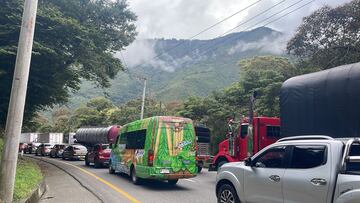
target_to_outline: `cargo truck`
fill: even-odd
[[[56,144],[63,143],[63,133],[39,133],[37,138],[37,142],[40,143],[48,143],[53,145]]]
[[[282,139],[242,162],[223,165],[218,172],[216,184],[216,194],[219,202],[232,202],[237,203],[244,202],[263,203],[261,202],[278,203],[288,202],[297,203],[360,203],[360,107],[360,63],[355,63],[334,68],[327,70],[295,77],[288,80],[283,83],[280,94],[281,132]]]

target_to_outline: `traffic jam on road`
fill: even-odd
[[[91,166],[93,174],[95,169],[107,168],[107,175],[102,178],[109,178],[110,174],[125,174],[134,185],[146,185],[145,189],[138,186],[138,193],[152,186],[148,181],[159,181],[182,192],[189,186],[181,181],[206,185],[211,183],[212,202],[231,203],[247,202],[262,203],[299,202],[314,203],[358,203],[360,199],[360,140],[355,134],[359,125],[356,112],[352,111],[357,104],[349,91],[329,87],[336,84],[354,90],[360,79],[360,63],[295,77],[286,81],[281,88],[280,102],[281,118],[257,116],[250,110],[249,117],[237,122],[230,119],[228,123],[227,139],[219,143],[217,155],[210,156],[210,130],[204,126],[194,126],[192,119],[168,116],[157,116],[135,121],[122,126],[96,127],[88,127],[78,129],[71,144],[62,144],[62,134],[52,133],[35,135],[25,134],[19,149],[21,152],[66,160],[81,160],[83,164],[75,166],[85,170]],[[207,198],[196,197],[192,202],[209,202]],[[113,182],[120,181],[121,177],[111,178]],[[217,171],[217,173],[204,171],[203,167],[209,167],[208,171]],[[342,109],[342,111],[330,112],[329,109]],[[340,119],[329,116],[335,112]],[[148,199],[148,202],[163,202],[163,200],[156,201]],[[255,93],[250,101],[255,101]]]

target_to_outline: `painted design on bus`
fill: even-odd
[[[166,179],[172,179],[187,178],[195,176],[197,171],[196,164],[196,140],[194,127],[192,121],[186,118],[160,116],[162,117],[153,117],[133,122],[123,126],[113,147],[111,158],[111,166],[117,171],[123,172],[130,175],[131,170],[136,170],[136,176],[143,178]]]

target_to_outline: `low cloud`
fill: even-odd
[[[279,34],[272,34],[272,36],[269,36],[265,37],[258,41],[250,42],[241,41],[239,42],[228,50],[228,54],[233,54],[239,52],[243,52],[251,50],[257,50],[261,52],[269,54],[280,55],[285,54],[286,50],[286,45],[289,38],[289,36],[279,36]]]

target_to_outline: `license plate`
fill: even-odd
[[[170,170],[168,169],[160,169],[160,173],[165,174],[171,173],[170,172]]]
[[[188,160],[184,160],[183,163],[185,164],[189,164],[191,162]]]

